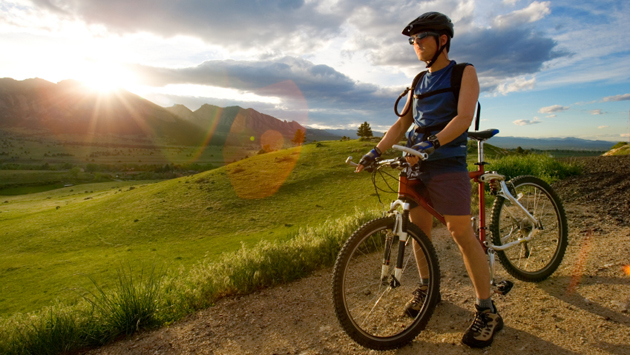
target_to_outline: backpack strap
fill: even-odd
[[[400,100],[407,95],[407,94],[410,90],[414,92],[417,85],[427,72],[426,70],[417,74],[413,79],[411,87],[407,87],[400,95],[396,101],[394,106],[395,114],[399,117],[405,116],[408,112],[412,105],[411,105],[405,110],[401,113],[398,113],[397,107]]]
[[[451,78],[451,88],[455,96],[456,102],[458,102],[462,79],[464,70],[467,66],[473,64],[465,63],[459,63],[454,66],[452,71]]]
[[[441,89],[429,92],[419,95],[414,95],[414,99],[420,100],[427,97],[447,92],[453,92],[456,103],[458,103],[461,86],[461,82],[463,77],[463,73],[466,67],[473,64],[467,63],[458,63],[453,68],[451,76],[451,87],[449,88]],[[406,88],[396,101],[394,109],[397,116],[401,117],[407,114],[412,105],[400,115],[397,110],[398,104],[402,97],[406,96],[409,91],[415,92],[415,88],[427,72],[426,70],[417,74],[413,79],[411,87]],[[475,120],[475,131],[479,131],[480,114],[481,108],[478,100],[477,108],[477,112]]]

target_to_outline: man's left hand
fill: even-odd
[[[411,148],[420,152],[425,152],[423,153],[429,154],[433,153],[435,150],[434,144],[429,141],[424,141],[419,143],[412,146]]]

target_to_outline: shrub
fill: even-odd
[[[531,175],[539,177],[549,183],[571,176],[580,174],[582,169],[581,166],[575,163],[564,163],[546,155],[538,154],[529,154],[527,155],[510,155],[494,160],[490,160],[490,164],[487,169],[499,172],[500,174],[505,175],[508,180],[517,176],[524,175]]]
[[[155,267],[145,276],[134,277],[131,268],[118,270],[118,283],[114,288],[107,289],[92,280],[95,291],[86,291],[83,299],[71,306],[58,305],[32,314],[17,314],[8,319],[0,319],[0,354],[56,354],[74,352],[85,347],[102,345],[121,335],[129,335],[141,329],[150,328],[170,323],[196,310],[211,306],[216,300],[227,295],[248,293],[259,288],[291,281],[309,274],[315,270],[332,265],[343,243],[360,225],[379,216],[378,211],[357,211],[354,215],[328,221],[315,227],[306,227],[288,236],[291,240],[270,242],[264,240],[251,248],[243,247],[236,252],[226,253],[218,258],[206,258],[188,270],[183,268],[169,273],[156,271]]]

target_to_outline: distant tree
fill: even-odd
[[[71,168],[69,172],[74,178],[77,178],[80,172],[81,172],[81,168],[74,166],[76,167]]]
[[[305,140],[305,132],[299,129],[297,130],[296,131],[294,137],[291,141],[293,144],[297,145],[301,145]]]
[[[516,154],[523,155],[525,152],[523,148],[519,146],[516,149]]]
[[[357,133],[358,136],[362,138],[368,138],[373,136],[373,133],[369,124],[370,123],[365,122],[359,126]]]

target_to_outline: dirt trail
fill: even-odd
[[[630,230],[629,215],[630,197],[629,184],[630,160],[598,158],[588,160],[589,166],[582,176],[560,182],[555,186],[565,202],[570,228],[570,241],[564,261],[553,276],[538,284],[515,282],[515,288],[507,297],[495,296],[495,301],[505,321],[505,328],[495,338],[494,345],[484,350],[471,349],[458,343],[472,318],[473,290],[456,247],[444,228],[435,229],[434,243],[439,255],[442,274],[442,299],[426,330],[408,346],[385,354],[575,354],[630,354],[630,275],[625,274],[623,266],[630,264]],[[222,299],[213,307],[199,312],[167,328],[138,334],[131,338],[87,353],[92,354],[374,354],[379,352],[362,348],[347,337],[338,324],[333,311],[330,288],[331,269],[325,269],[294,283],[262,290],[246,296]],[[509,278],[499,266],[499,277]]]

